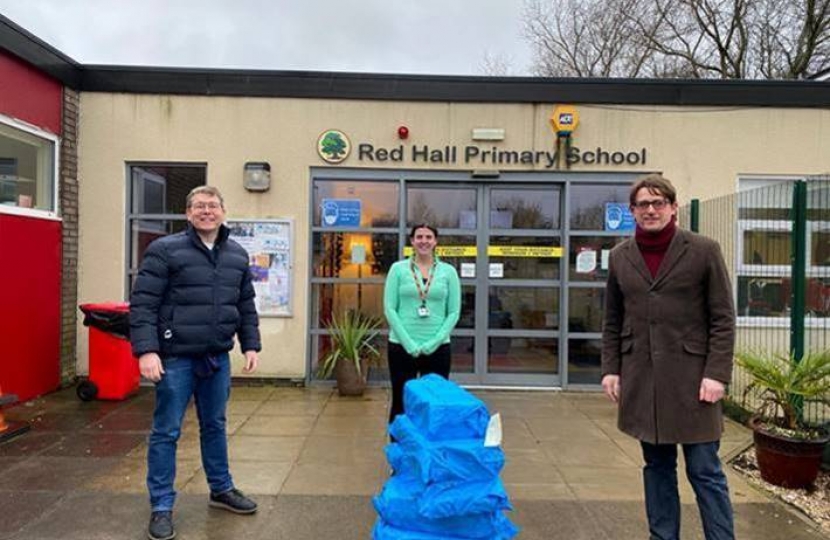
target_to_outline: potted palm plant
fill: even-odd
[[[825,406],[830,405],[830,351],[806,354],[799,362],[788,356],[760,352],[741,352],[736,355],[737,364],[745,370],[751,378],[751,382],[744,391],[743,402],[752,394],[757,398],[755,412],[749,422],[753,432],[759,470],[762,478],[770,483],[787,488],[800,488],[809,486],[815,481],[821,462],[824,448],[830,438],[826,430],[806,420],[802,413],[803,404],[820,403]]]
[[[335,377],[339,394],[346,396],[363,396],[367,382],[368,367],[378,359],[379,353],[375,345],[375,341],[379,335],[380,322],[378,318],[351,311],[347,311],[340,316],[334,315],[327,327],[331,341],[331,346],[320,362],[318,369],[318,376],[324,378]]]

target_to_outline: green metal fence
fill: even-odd
[[[830,177],[824,176],[795,181],[772,183],[719,198],[693,202],[679,210],[679,223],[683,226],[712,238],[720,244],[734,283],[737,315],[737,349],[761,351],[802,358],[804,354],[827,350],[830,346]],[[730,391],[730,399],[739,404],[750,378],[736,366]],[[830,422],[830,409],[810,403],[804,410],[805,418],[819,424]],[[750,394],[748,406],[754,405],[755,397]]]

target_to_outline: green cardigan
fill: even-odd
[[[384,312],[390,328],[389,341],[401,345],[411,356],[430,355],[441,345],[450,341],[450,333],[458,321],[460,313],[461,297],[461,289],[458,275],[454,267],[437,259],[434,274],[426,300],[429,313],[427,317],[419,316],[418,311],[421,301],[411,270],[411,258],[395,262],[388,272],[384,290]],[[416,266],[416,275],[421,275]]]

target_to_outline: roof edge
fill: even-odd
[[[66,86],[77,90],[80,86],[82,66],[77,62],[60,51],[35,36],[0,13],[0,48],[23,60],[56,79]]]

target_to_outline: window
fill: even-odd
[[[793,196],[792,179],[741,179],[739,185],[737,239],[737,314],[748,322],[752,318],[762,318],[773,323],[788,324],[791,306],[791,279],[792,233],[791,211]],[[828,188],[826,182],[812,182],[808,180],[806,288],[806,315],[812,320],[830,318],[830,219],[826,194]]]
[[[0,205],[7,207],[25,208],[52,212],[56,210],[55,196],[56,176],[56,157],[57,137],[46,132],[18,124],[13,120],[0,116]]]
[[[187,194],[194,188],[206,184],[206,169],[204,165],[180,165],[146,164],[146,165],[128,165],[129,193],[127,226],[128,236],[127,266],[128,270],[128,295],[131,290],[132,280],[137,271],[147,247],[153,240],[185,229],[187,224],[185,215]]]

